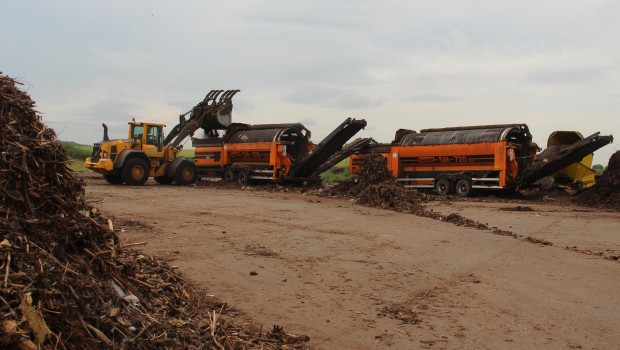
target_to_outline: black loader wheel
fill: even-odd
[[[138,186],[142,185],[148,180],[150,169],[150,165],[144,159],[138,158],[131,158],[122,166],[121,176],[126,185]]]
[[[229,170],[224,173],[224,181],[229,182],[234,182],[235,180],[235,176],[234,172]]]
[[[175,179],[171,177],[166,175],[162,175],[164,176],[158,176],[154,177],[155,181],[160,184],[165,185],[171,184],[174,180]]]
[[[237,176],[237,180],[239,184],[244,185],[250,185],[251,181],[250,176],[249,178],[249,173],[245,171],[241,171]]]
[[[435,186],[436,193],[443,196],[448,195],[451,191],[451,185],[450,180],[446,179],[438,179]]]
[[[123,181],[122,177],[118,174],[104,174],[103,176],[106,181],[111,184],[115,185],[119,185],[123,183]]]
[[[460,179],[456,184],[455,189],[455,193],[459,196],[465,197],[470,195],[472,192],[472,185],[470,181],[466,179]]]
[[[196,182],[198,177],[198,170],[196,166],[192,163],[186,160],[185,160],[180,163],[175,172],[174,181],[179,185],[188,185],[192,184]]]

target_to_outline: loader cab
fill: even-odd
[[[135,148],[143,150],[150,157],[161,157],[164,149],[164,137],[163,128],[166,124],[130,122],[130,129],[129,136],[134,142]]]

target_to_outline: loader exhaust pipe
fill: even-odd
[[[106,124],[104,123],[102,123],[102,125],[104,130],[103,137],[103,141],[109,141],[108,132],[108,128]]]

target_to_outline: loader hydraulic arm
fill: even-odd
[[[232,101],[233,96],[241,90],[211,90],[204,99],[189,111],[179,116],[179,123],[173,127],[164,140],[164,145],[177,147],[189,136],[193,135],[196,130],[202,127],[207,132],[212,132],[218,129],[224,129],[231,123]],[[189,113],[189,118],[185,118]]]

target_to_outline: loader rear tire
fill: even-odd
[[[437,194],[440,195],[444,196],[450,194],[451,190],[451,184],[450,180],[446,179],[440,179],[436,181],[435,189]]]
[[[121,172],[121,176],[125,184],[133,186],[140,186],[144,184],[148,179],[150,170],[150,166],[144,159],[138,158],[132,158],[127,160],[123,166]]]
[[[470,195],[472,192],[472,185],[470,181],[466,179],[460,179],[456,184],[455,189],[455,193],[459,196],[465,197]]]
[[[123,180],[121,176],[117,174],[107,174],[103,175],[104,179],[109,183],[115,185],[119,185],[123,183]]]
[[[166,175],[162,175],[164,176],[158,176],[154,177],[155,181],[160,184],[164,185],[168,185],[174,182],[174,178],[170,177]]]
[[[196,182],[198,177],[198,170],[196,166],[192,163],[184,159],[177,168],[175,173],[174,180],[178,185],[188,185],[192,184]]]

